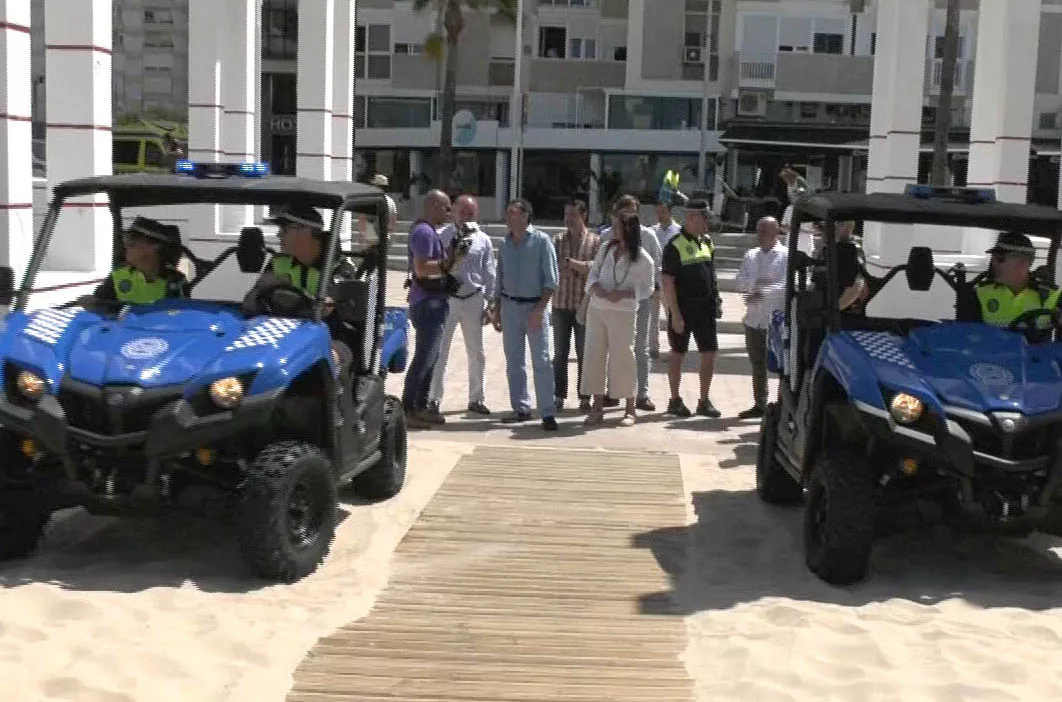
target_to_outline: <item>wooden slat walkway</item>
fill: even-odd
[[[683,490],[677,456],[531,448],[481,447],[462,459],[396,551],[390,583],[368,616],[319,641],[297,670],[289,702],[412,700],[423,702],[522,702],[544,700],[571,702],[667,702],[692,699],[691,685],[680,657],[687,643],[683,617],[640,613],[638,596],[670,590],[669,578],[648,549],[632,545],[635,535],[684,522]]]

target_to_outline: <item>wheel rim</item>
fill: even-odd
[[[301,550],[310,547],[319,539],[324,521],[322,510],[316,506],[315,492],[304,478],[294,486],[288,501],[287,511],[289,540],[294,547]]]

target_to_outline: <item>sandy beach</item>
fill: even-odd
[[[59,514],[36,556],[0,568],[0,699],[13,702],[230,701],[278,702],[285,699],[300,661],[319,638],[367,614],[387,584],[392,553],[461,457],[477,446],[533,442],[536,446],[666,452],[679,455],[687,523],[661,524],[641,544],[653,549],[671,590],[644,593],[640,606],[647,612],[663,597],[684,618],[689,642],[681,655],[698,700],[820,702],[826,700],[985,701],[1062,699],[1062,675],[1056,661],[1062,646],[1062,541],[1040,536],[1024,541],[953,536],[945,530],[912,533],[879,542],[868,583],[843,590],[820,583],[803,567],[799,510],[767,507],[755,497],[753,468],[759,423],[729,419],[751,402],[741,337],[733,332],[740,308],[736,298],[728,301],[725,334],[713,396],[725,419],[673,421],[660,415],[645,415],[635,429],[608,427],[586,432],[573,412],[564,413],[558,434],[545,436],[535,424],[513,428],[482,419],[462,419],[466,388],[463,348],[458,336],[450,366],[444,410],[454,411],[445,430],[412,434],[408,484],[400,496],[381,505],[348,504],[331,554],[319,572],[292,586],[265,586],[246,577],[232,536],[223,525],[185,520],[121,521],[73,512]],[[498,413],[508,410],[499,335],[488,333],[488,404]],[[655,361],[651,383],[657,405],[667,401],[665,364]],[[696,377],[690,361],[684,380],[687,402],[695,397]],[[688,546],[680,556],[662,547],[678,534]],[[395,392],[402,378],[388,380]]]

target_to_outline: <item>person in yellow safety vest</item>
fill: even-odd
[[[179,228],[139,215],[123,233],[122,241],[125,252],[124,264],[113,270],[106,280],[96,288],[93,294],[78,300],[83,306],[101,311],[106,307],[113,307],[114,303],[123,304],[150,304],[166,298],[188,297],[188,281],[177,267],[182,252]]]
[[[321,286],[327,236],[320,213],[312,206],[292,206],[284,209],[267,221],[278,225],[281,252],[273,257],[243,301],[242,309],[249,317],[267,312],[259,308],[258,291],[276,284],[287,283],[302,291],[311,297],[316,297]],[[338,367],[343,388],[350,388],[350,369],[354,359],[349,347],[341,341],[333,339],[331,343],[333,352],[333,359]],[[330,297],[325,299],[324,317],[330,317],[334,311],[334,304]]]
[[[1030,270],[1035,256],[1034,246],[1028,237],[1018,232],[1004,232],[999,234],[996,245],[987,251],[992,257],[989,275],[980,283],[971,287],[959,298],[957,308],[957,319],[961,321],[978,321],[997,326],[1005,327],[1027,311],[1040,309],[1053,310],[1058,308],[1062,291],[1030,274]],[[1050,327],[1050,321],[1046,316],[1036,320],[1035,325],[1041,329]]]

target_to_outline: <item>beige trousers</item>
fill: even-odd
[[[636,386],[636,370],[634,346],[636,311],[625,311],[605,310],[590,306],[587,313],[584,348],[584,362],[581,392],[586,395],[604,395],[606,391],[606,373],[610,396],[618,398],[634,398]]]

